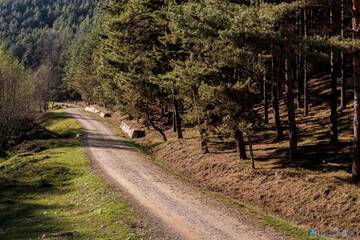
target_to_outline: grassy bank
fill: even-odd
[[[270,227],[274,229],[278,232],[295,240],[321,240],[330,239],[323,235],[319,234],[309,235],[309,229],[319,230],[310,226],[308,227],[300,224],[296,224],[289,218],[279,216],[278,212],[275,213],[263,206],[258,206],[255,201],[252,203],[245,198],[239,198],[231,196],[231,191],[224,192],[222,188],[218,186],[214,187],[215,185],[211,180],[202,178],[203,175],[216,170],[217,168],[202,168],[198,171],[194,172],[191,166],[201,165],[211,154],[205,156],[192,149],[198,147],[192,136],[191,138],[192,131],[187,129],[185,140],[178,141],[175,134],[170,131],[167,132],[169,137],[168,142],[163,142],[159,137],[157,132],[151,131],[147,131],[147,136],[143,139],[131,140],[124,133],[120,132],[118,127],[119,121],[122,117],[121,113],[113,113],[113,117],[108,119],[103,119],[99,118],[99,120],[104,122],[122,137],[127,139],[125,142],[131,147],[135,149],[144,156],[144,158],[150,161],[174,175],[178,176],[184,180],[201,187],[209,196],[222,202],[229,207],[239,209],[258,220],[259,223]],[[250,164],[246,161],[240,162],[236,161],[235,169],[244,169]],[[190,164],[183,165],[188,162],[184,159],[191,159],[195,157],[200,157]],[[256,191],[257,187],[253,187],[250,183],[248,186]],[[162,151],[167,153],[166,158],[161,153]],[[218,178],[225,178],[225,176],[218,174]],[[274,182],[275,187],[278,188],[278,182]],[[218,167],[222,168],[225,164],[219,164]],[[257,194],[261,195],[260,190]],[[335,233],[338,231],[332,231]]]
[[[143,239],[138,233],[141,229],[141,223],[137,218],[134,212],[100,179],[92,174],[80,141],[74,137],[80,132],[80,127],[74,119],[70,118],[61,112],[54,112],[47,115],[43,127],[55,134],[53,138],[41,140],[37,139],[23,143],[10,151],[8,158],[0,160],[0,239],[4,240],[11,239],[136,239]]]
[[[344,110],[339,116],[339,129],[340,143],[336,146],[329,144],[329,121],[330,112],[327,104],[313,102],[312,110],[308,117],[303,117],[301,109],[297,109],[299,136],[299,158],[295,161],[288,161],[288,140],[274,141],[277,133],[272,128],[254,133],[253,140],[253,147],[256,164],[256,170],[252,170],[250,161],[240,161],[235,142],[230,139],[225,140],[211,134],[208,138],[209,154],[204,154],[200,151],[198,130],[184,124],[184,139],[178,140],[177,135],[169,125],[165,131],[168,141],[164,142],[157,132],[143,128],[146,132],[146,138],[136,140],[136,144],[131,144],[150,155],[151,160],[168,170],[182,176],[187,180],[240,202],[257,209],[256,214],[263,222],[296,239],[314,239],[306,235],[308,230],[315,230],[325,236],[347,236],[347,239],[360,239],[360,197],[359,186],[352,184],[351,177],[352,151],[352,135],[351,124],[352,114],[351,107]],[[329,96],[328,88],[329,82],[327,78],[316,78],[309,80],[309,85],[317,95],[325,99]],[[111,120],[118,126],[120,119],[125,119],[126,115],[115,113]],[[283,124],[287,122],[287,115],[281,114]],[[282,112],[286,112],[286,104],[281,104]],[[141,127],[134,119],[130,124],[137,124]],[[273,125],[273,118],[271,118],[270,124]],[[295,226],[301,226],[302,230]]]
[[[220,192],[215,192],[210,190],[203,186],[201,186],[206,193],[211,197],[216,199],[222,202],[226,205],[231,208],[239,208],[246,213],[253,216],[258,219],[260,223],[267,225],[274,229],[278,232],[295,240],[325,240],[329,238],[319,236],[309,236],[308,230],[304,228],[297,226],[290,222],[282,218],[276,216],[258,207],[234,198],[228,196]],[[157,165],[169,171],[173,174],[182,178],[186,181],[190,181],[188,176],[176,170],[171,168],[166,161],[152,157],[149,153],[151,149],[148,144],[139,143],[133,140],[128,140],[127,143],[130,146],[136,149],[141,153],[149,160],[153,162]]]

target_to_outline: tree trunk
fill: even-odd
[[[360,51],[353,51],[353,70],[354,92],[354,120],[353,124],[354,132],[354,156],[352,169],[352,173],[353,179],[355,183],[360,183]],[[360,34],[356,31],[360,23],[360,17],[357,15],[360,10],[360,0],[353,0],[353,10],[354,10],[352,22],[353,31],[354,31],[353,35],[354,39],[360,39]]]
[[[178,139],[183,139],[182,125],[182,121],[179,107],[179,102],[178,100],[174,100],[175,115],[176,127],[177,131]]]
[[[303,57],[300,55],[298,55],[297,58],[297,78],[298,91],[297,96],[297,106],[299,109],[303,107],[302,95],[303,89],[303,76],[302,72],[303,68]]]
[[[345,69],[344,71],[345,65],[345,58],[344,53],[341,49],[340,57],[341,65],[341,73],[340,71],[341,77],[341,96],[340,109],[342,112],[345,108],[346,110],[346,104],[347,98],[346,93],[347,89],[345,75]]]
[[[203,154],[209,153],[208,146],[207,132],[205,128],[201,128],[200,132],[201,140],[200,145],[201,143],[201,149]]]
[[[341,68],[340,72],[341,76],[341,97],[340,110],[343,111],[346,107],[346,89],[345,70],[345,59],[344,52],[345,51],[341,50],[340,57],[340,62]],[[344,37],[344,10],[341,6],[340,27],[340,36],[342,40]],[[341,3],[342,4],[345,2],[342,0]]]
[[[330,143],[333,144],[337,144],[338,142],[338,133],[337,112],[337,86],[336,55],[336,50],[333,48],[331,48],[330,57],[330,64],[331,86],[330,107],[331,114],[330,119]],[[330,22],[329,20],[331,32],[330,37],[336,34],[335,19],[335,8],[333,5],[330,11]]]
[[[268,92],[267,85],[267,79],[266,72],[264,72],[263,77],[263,90],[264,106],[264,120],[265,124],[268,124],[269,123],[268,112],[268,95],[267,90]]]
[[[255,169],[255,160],[253,152],[253,148],[252,141],[250,134],[249,133],[248,138],[249,148],[250,156],[252,164],[252,169]]]
[[[168,126],[172,126],[173,122],[173,113],[169,111],[168,105],[166,108],[167,116],[166,125]]]
[[[304,116],[308,116],[309,111],[308,100],[308,85],[307,66],[307,47],[305,44],[304,48],[303,57],[303,98],[304,112]],[[303,21],[304,33],[304,39],[308,38],[307,37],[307,31],[308,25],[307,27],[308,21],[308,10],[306,7],[303,12],[304,16],[303,14],[304,23]]]
[[[281,122],[279,108],[279,79],[276,73],[277,73],[275,65],[275,61],[273,57],[272,59],[271,67],[272,83],[272,98],[273,116],[275,125],[276,133],[276,141],[280,141],[284,138]]]
[[[166,136],[164,132],[160,127],[156,126],[151,118],[148,119],[148,120],[150,124],[155,130],[159,132],[165,142],[167,141],[167,140]]]
[[[237,149],[238,152],[240,157],[240,160],[244,160],[248,159],[246,152],[244,140],[242,131],[241,131],[237,129],[235,131],[235,137]]]
[[[162,137],[164,141],[168,141],[167,140],[166,136],[164,132],[160,127],[156,126],[153,120],[151,119],[149,109],[147,105],[146,107],[146,114],[148,125],[151,125],[155,130],[159,132]]]
[[[176,114],[174,111],[172,114],[172,119],[173,131],[174,133],[177,132],[176,118]]]
[[[334,49],[331,49],[331,58],[330,56],[331,62],[331,87],[330,108],[331,112],[330,121],[330,143],[333,144],[337,144],[338,142],[338,137],[337,108],[337,78],[335,68],[335,56]]]
[[[294,107],[294,92],[293,94],[294,86],[294,82],[292,77],[290,68],[291,64],[291,58],[289,45],[289,39],[287,39],[285,43],[285,62],[284,66],[285,70],[285,77],[286,87],[287,97],[286,95],[287,103],[288,116],[289,128],[289,160],[292,161],[296,157],[297,151],[297,136],[296,119]]]
[[[302,58],[301,54],[295,54],[295,77],[297,85],[297,108],[301,108],[302,106],[302,85],[303,81],[301,75],[302,77],[302,68],[301,66],[302,62]],[[296,20],[297,30],[297,34],[299,37],[300,38],[302,37],[303,17],[302,10],[300,10],[296,12]]]

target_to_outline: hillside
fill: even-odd
[[[24,62],[28,66],[36,66],[46,61],[50,54],[57,54],[60,49],[64,48],[66,43],[76,31],[80,23],[87,17],[92,15],[96,6],[97,0],[0,0],[0,38],[13,55]]]
[[[287,138],[279,142],[274,141],[276,133],[272,128],[254,134],[254,152],[256,169],[252,171],[250,161],[243,160],[239,161],[235,143],[232,139],[223,140],[213,135],[209,136],[209,153],[205,155],[201,152],[198,129],[188,127],[184,129],[184,139],[178,141],[177,136],[170,127],[165,132],[169,141],[164,142],[158,132],[144,128],[147,133],[146,138],[135,141],[145,153],[150,155],[152,160],[164,168],[216,193],[220,193],[259,208],[286,219],[306,229],[313,228],[326,232],[335,234],[345,230],[353,234],[360,233],[359,219],[360,199],[358,187],[351,183],[351,173],[352,151],[351,143],[352,131],[351,126],[352,110],[352,103],[339,115],[339,136],[340,144],[336,147],[329,144],[328,139],[330,122],[329,117],[330,113],[327,104],[316,99],[329,99],[328,86],[330,82],[328,76],[324,76],[311,79],[309,85],[311,89],[310,99],[310,113],[308,117],[303,117],[302,109],[297,109],[298,128],[300,137],[299,148],[301,156],[294,162],[289,162],[287,156],[288,147]],[[119,126],[119,122],[125,118],[124,114],[116,113],[108,121],[115,126]],[[283,124],[287,124],[287,115],[282,113],[281,118]],[[286,107],[283,100],[281,105],[281,111],[285,112]],[[274,124],[270,110],[270,127]],[[258,106],[258,111],[263,112],[262,108]],[[142,125],[134,120],[133,124]]]

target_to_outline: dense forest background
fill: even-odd
[[[17,59],[41,78],[49,83],[43,83],[49,87],[48,97],[55,99],[63,99],[67,97],[69,93],[62,81],[63,70],[66,59],[66,52],[69,45],[81,22],[92,17],[96,7],[97,0],[0,0],[0,38],[5,48]]]
[[[27,138],[27,131],[34,127],[32,123],[38,112],[48,110],[48,102],[73,98],[73,92],[64,81],[65,65],[68,58],[68,49],[82,22],[90,21],[93,17],[97,4],[97,0],[0,0],[0,39],[2,45],[0,49],[0,101],[0,138],[0,154],[9,147]]]

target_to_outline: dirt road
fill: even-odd
[[[252,223],[247,217],[228,209],[222,204],[211,198],[194,187],[190,186],[172,175],[166,173],[160,168],[143,159],[143,156],[127,146],[121,138],[115,136],[113,132],[104,124],[99,121],[95,118],[84,113],[78,108],[67,109],[67,112],[76,118],[80,123],[87,133],[86,150],[92,161],[95,161],[105,174],[122,189],[128,193],[132,199],[136,200],[141,207],[151,214],[169,231],[168,239],[244,240],[257,240],[284,239],[280,236],[269,229],[260,229]]]

